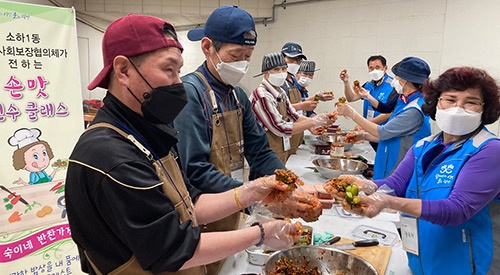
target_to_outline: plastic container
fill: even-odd
[[[354,230],[350,233],[355,237],[357,237],[363,239],[376,239],[378,240],[380,244],[388,246],[393,246],[398,238],[398,235],[394,233],[387,231],[383,229],[373,227],[366,225],[360,225],[353,229]]]

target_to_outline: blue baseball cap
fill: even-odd
[[[305,55],[304,55],[302,51],[302,47],[298,44],[293,42],[288,42],[284,44],[281,50],[281,53],[291,58],[299,57],[299,56],[303,58],[305,60],[307,59]]]
[[[235,44],[252,46],[256,45],[257,35],[255,28],[255,23],[253,17],[246,11],[236,6],[220,6],[211,13],[203,27],[190,30],[187,35],[189,40],[194,41],[200,41],[204,36],[218,41]]]
[[[429,65],[423,60],[417,57],[406,57],[396,64],[391,68],[392,72],[397,76],[405,80],[415,83],[419,84],[423,84],[430,76],[431,72]]]

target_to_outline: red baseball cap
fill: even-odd
[[[151,16],[134,14],[130,14],[114,21],[109,25],[104,34],[102,44],[104,67],[91,83],[87,87],[89,91],[99,87],[107,89],[109,84],[108,75],[111,71],[113,66],[113,61],[116,56],[121,55],[128,57],[132,57],[154,51],[158,49],[170,47],[176,47],[183,51],[183,47],[178,41],[173,25],[159,18]],[[167,38],[165,34],[171,34],[175,39]]]

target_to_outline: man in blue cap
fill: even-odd
[[[409,148],[419,140],[431,134],[429,117],[423,114],[421,107],[424,102],[421,92],[422,85],[428,78],[431,72],[428,64],[423,60],[417,57],[407,57],[392,67],[392,71],[395,77],[391,84],[399,95],[398,101],[392,114],[386,124],[379,125],[368,120],[358,113],[350,106],[346,104],[340,105],[337,109],[339,115],[343,115],[350,118],[362,128],[365,132],[358,132],[356,140],[366,140],[379,143],[376,153],[373,179],[382,179],[391,174],[405,155]]]
[[[182,78],[188,98],[188,103],[173,123],[179,132],[179,140],[178,147],[181,163],[192,185],[206,193],[215,193],[227,191],[243,184],[244,180],[244,159],[248,161],[250,168],[250,179],[273,174],[275,169],[284,169],[284,165],[271,148],[264,130],[257,123],[248,97],[243,89],[237,85],[248,70],[250,59],[257,41],[254,19],[248,12],[235,6],[221,6],[213,11],[202,28],[193,29],[188,32],[188,39],[192,41],[201,41],[201,49],[206,59],[195,71],[186,75]],[[218,224],[210,224],[206,226],[206,231],[217,231],[237,228],[239,217],[234,215]],[[217,274],[217,270],[212,270],[210,274]]]

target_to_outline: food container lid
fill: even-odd
[[[355,237],[357,237],[363,239],[376,239],[378,240],[380,244],[388,246],[393,246],[398,238],[398,235],[396,234],[383,229],[378,228],[366,225],[360,225],[353,229],[354,230],[350,233]]]

